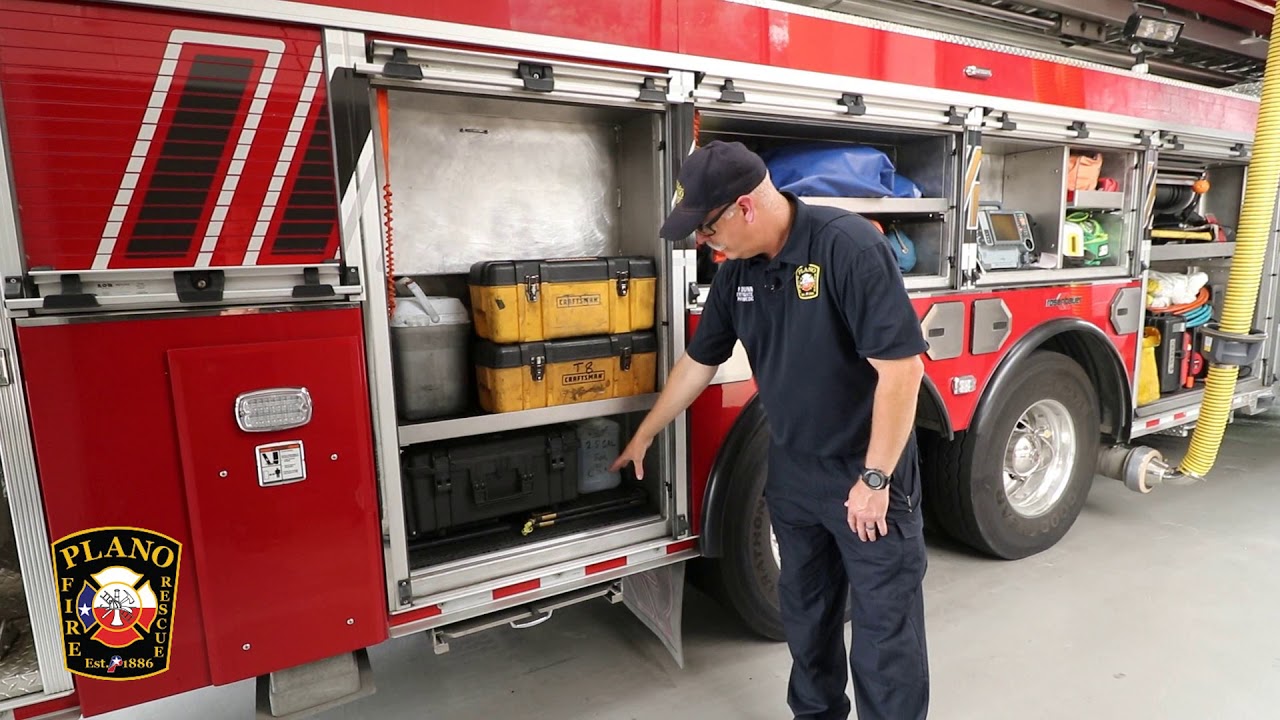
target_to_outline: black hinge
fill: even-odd
[[[523,62],[518,65],[518,77],[523,81],[524,89],[541,92],[550,92],[554,90],[554,81],[553,68],[548,65],[541,65]]]
[[[331,297],[336,294],[331,284],[320,284],[319,279],[319,269],[314,267],[308,267],[303,270],[304,283],[293,287],[292,298],[308,298]]]
[[[1245,147],[1243,143],[1236,143],[1231,148],[1232,152],[1237,156],[1242,157],[1246,155]]]
[[[1086,123],[1082,121],[1073,121],[1070,126],[1070,129],[1076,132],[1077,138],[1081,139],[1088,138],[1090,134]]]
[[[533,381],[540,382],[545,378],[545,368],[546,360],[544,355],[535,355],[530,361],[530,370]]]
[[[180,302],[186,303],[203,302],[217,302],[222,300],[225,283],[225,276],[222,270],[203,270],[199,271],[174,271],[174,278],[175,289]]]
[[[407,605],[411,602],[412,598],[411,584],[409,580],[400,580],[397,585],[398,593],[398,600],[401,605]]]
[[[538,302],[540,293],[540,274],[525,275],[524,282],[526,286],[526,296],[529,303]]]
[[[75,274],[60,275],[61,292],[57,294],[44,297],[43,307],[49,309],[67,309],[89,307],[95,307],[99,305],[95,295],[83,292],[80,276]]]
[[[638,99],[643,102],[665,102],[666,96],[664,92],[656,87],[655,79],[651,77],[646,77],[642,84]]]
[[[22,297],[23,291],[22,279],[18,277],[6,277],[2,295],[6,298],[15,298]]]
[[[721,88],[720,102],[731,103],[745,103],[745,94],[735,89],[733,79],[726,79]]]
[[[1176,135],[1169,135],[1167,143],[1170,149],[1174,151],[1179,151],[1184,150],[1185,146]]]
[[[619,297],[627,297],[629,290],[629,271],[625,270],[621,270],[616,273],[617,285],[617,293]]]
[[[408,62],[407,52],[406,48],[393,48],[391,59],[383,65],[383,75],[388,78],[412,80],[423,80],[423,73],[420,66]]]
[[[1002,130],[1009,131],[1017,130],[1017,123],[1009,118],[1008,112],[1003,112],[998,121],[1000,124]]]
[[[851,115],[860,116],[866,114],[866,106],[862,94],[844,93],[838,103],[847,107],[847,114]]]
[[[963,125],[965,121],[965,115],[959,112],[955,106],[951,106],[946,113],[948,125]]]
[[[675,521],[675,537],[679,538],[683,537],[689,533],[689,523],[686,515],[681,514],[676,516]]]
[[[621,350],[620,363],[621,370],[626,371],[631,368],[633,351],[631,347],[626,347]]]
[[[1153,143],[1153,133],[1149,131],[1139,131],[1138,137],[1142,146],[1147,147],[1151,147]]]

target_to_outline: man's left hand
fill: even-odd
[[[848,512],[848,521],[851,528],[863,541],[873,541],[887,534],[886,516],[889,503],[888,489],[872,490],[860,478],[851,488],[846,505]]]

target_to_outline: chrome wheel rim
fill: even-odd
[[[773,558],[774,558],[776,566],[780,569],[781,565],[780,553],[777,538],[770,522],[769,527],[769,539]]]
[[[1059,502],[1069,483],[1074,467],[1074,457],[1077,439],[1071,414],[1063,404],[1053,399],[1044,399],[1030,406],[1017,421],[1007,443],[1004,455],[1003,479],[1007,499],[1011,508],[1022,517],[1033,518],[1046,514]]]

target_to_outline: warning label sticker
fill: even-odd
[[[300,481],[305,479],[306,471],[303,445],[301,441],[288,441],[255,447],[260,486],[266,486]]]

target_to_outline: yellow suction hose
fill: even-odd
[[[1253,154],[1250,159],[1241,215],[1219,329],[1224,333],[1248,337],[1252,328],[1280,179],[1280,12],[1274,18],[1260,101]],[[1177,469],[1177,473],[1203,479],[1215,463],[1228,420],[1239,371],[1239,365],[1214,363],[1210,366],[1200,413],[1188,451]]]

